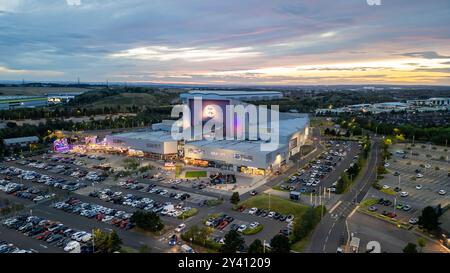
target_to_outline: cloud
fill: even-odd
[[[252,57],[260,55],[260,53],[253,51],[251,47],[233,48],[217,48],[213,47],[207,48],[178,48],[166,46],[145,46],[147,47],[142,47],[124,50],[110,55],[113,58],[124,58],[142,60],[170,61],[173,60],[183,60],[193,62],[216,61],[221,60],[241,58]]]
[[[80,6],[81,4],[81,0],[66,0],[67,5],[72,6]]]
[[[176,0],[121,0],[0,0],[0,65],[4,68],[0,78],[7,79],[18,76],[31,80],[40,80],[42,76],[35,71],[61,72],[53,77],[62,80],[72,80],[79,76],[85,81],[124,80],[168,80],[205,83],[209,80],[239,83],[265,82],[269,76],[271,81],[293,81],[293,73],[307,73],[297,81],[364,81],[360,74],[375,75],[383,73],[411,72],[416,68],[441,68],[449,53],[448,44],[450,33],[449,0],[422,1],[416,0],[385,1],[382,6],[374,8],[365,4],[364,0],[333,1],[325,0],[304,1],[236,0],[219,1],[199,0],[194,1]],[[417,72],[437,83],[449,83],[436,76],[438,72]],[[405,80],[419,78],[410,74],[402,74]],[[380,77],[376,80],[387,82],[395,77]],[[217,75],[201,77],[210,73]]]
[[[4,76],[11,75],[19,75],[17,76],[24,75],[29,75],[47,77],[51,77],[60,76],[64,75],[64,73],[59,71],[41,70],[33,70],[13,69],[4,66],[0,66],[0,75]]]
[[[1,0],[0,3],[0,13],[8,13],[15,12],[21,8],[23,3],[23,0]]]
[[[422,52],[416,52],[397,54],[399,55],[408,57],[412,57],[428,59],[450,59],[450,56],[441,55],[434,51],[424,51]]]

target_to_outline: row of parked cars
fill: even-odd
[[[92,234],[88,232],[74,229],[67,226],[59,222],[52,221],[36,216],[19,215],[7,219],[3,221],[3,225],[11,229],[13,229],[24,234],[25,236],[32,237],[38,240],[44,241],[49,244],[64,248],[65,251],[73,251],[78,245],[80,248],[80,252],[92,252]]]
[[[174,199],[183,201],[189,198],[191,194],[167,190],[162,188],[158,188],[156,184],[151,184],[147,185],[139,183],[136,181],[131,179],[127,179],[129,180],[119,182],[119,186],[120,186],[126,189],[130,189],[137,190],[143,192],[147,192],[153,194],[157,194],[162,196],[169,197]]]
[[[127,230],[132,228],[136,225],[130,221],[132,214],[127,212],[105,207],[100,205],[91,203],[84,202],[74,197],[72,197],[65,200],[66,201],[57,202],[52,205],[54,208],[62,210],[66,212],[75,214],[100,221],[109,224],[114,225],[120,228]]]
[[[234,218],[225,214],[221,214],[216,217],[210,217],[205,223],[206,226],[216,228],[222,230],[232,222],[234,221]]]
[[[37,252],[30,249],[30,250],[21,249],[12,244],[7,242],[8,241],[0,241],[0,253],[32,253]]]
[[[132,194],[124,194],[121,192],[115,192],[109,189],[102,189],[102,190],[91,192],[89,196],[101,199],[101,200],[118,204],[129,206],[134,208],[141,209],[147,211],[152,211],[161,215],[166,216],[178,217],[184,212],[189,211],[192,207],[185,206],[181,201],[179,204],[175,205],[170,202],[157,201],[146,197],[137,196]]]
[[[100,172],[83,170],[79,168],[66,165],[67,164],[78,166],[85,164],[83,162],[74,160],[74,158],[57,156],[55,155],[46,160],[52,161],[49,163],[44,162],[33,159],[26,159],[18,161],[18,164],[24,165],[35,168],[39,169],[43,169],[50,172],[69,176],[80,179],[83,179],[95,182],[99,182],[105,180],[105,175]],[[46,158],[44,154],[43,158]],[[51,162],[56,162],[52,164]]]
[[[16,176],[17,178],[43,184],[64,190],[74,191],[87,186],[87,184],[82,182],[74,181],[68,181],[65,179],[52,177],[52,176],[41,174],[37,172],[23,169],[12,166],[8,167],[0,166],[0,174],[5,174],[9,180],[11,176]]]
[[[22,198],[31,200],[35,202],[37,202],[51,198],[55,196],[54,192],[50,194],[51,193],[44,192],[37,188],[33,187],[29,187],[23,184],[19,183],[11,182],[4,180],[0,180],[0,191],[2,191],[8,194],[10,194],[19,198]]]
[[[250,209],[249,209],[248,213],[252,215],[256,215],[257,216],[270,218],[281,221],[292,222],[294,219],[294,215],[290,214],[291,215],[284,215],[280,213],[273,211],[265,210],[254,207]]]

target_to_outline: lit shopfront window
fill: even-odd
[[[261,176],[265,175],[265,170],[252,167],[248,167],[242,166],[240,169],[242,173],[252,175],[261,175]]]

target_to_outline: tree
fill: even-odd
[[[290,251],[290,246],[288,237],[284,236],[285,235],[278,234],[273,237],[270,243],[271,249],[272,252],[277,253],[289,253]]]
[[[110,234],[106,233],[99,229],[95,229],[93,233],[93,245],[95,253],[113,253],[121,249],[122,241],[115,231],[113,230]]]
[[[412,243],[408,243],[403,250],[404,253],[417,253],[417,248],[416,244]]]
[[[210,237],[214,230],[208,227],[203,227],[199,228],[198,226],[194,225],[187,231],[183,234],[182,235],[183,240],[189,241],[192,239],[193,242],[199,245],[207,246],[206,245],[207,241]]]
[[[222,246],[220,250],[223,253],[234,253],[238,250],[244,246],[245,241],[238,232],[234,230],[230,230],[225,236],[224,244]]]
[[[418,238],[417,240],[417,244],[420,248],[420,252],[422,252],[424,247],[426,246],[426,242],[424,238]]]
[[[154,212],[149,212],[135,211],[132,216],[131,215],[130,221],[136,224],[136,226],[145,230],[153,232],[159,231],[163,229],[164,225],[161,220],[159,216],[159,215]]]
[[[319,207],[313,208],[311,207],[307,209],[301,219],[301,221],[300,222],[298,218],[294,223],[293,235],[296,242],[303,239],[308,236],[310,232],[314,229],[316,225],[320,222],[321,218],[322,210],[325,211],[325,207],[322,208],[322,206],[317,206]]]
[[[421,217],[420,215],[419,218],[418,224],[430,232],[436,231],[440,228],[439,227],[440,224],[438,220],[438,216],[434,208],[430,206],[426,206],[422,211]]]
[[[262,240],[256,239],[249,245],[248,252],[249,253],[263,253],[264,249],[263,245],[261,241]]]
[[[113,253],[118,251],[121,249],[122,241],[114,229],[109,235],[107,241],[108,250]]]
[[[233,204],[238,204],[240,200],[240,197],[238,192],[233,192],[232,197],[231,195],[230,202]]]

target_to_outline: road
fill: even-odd
[[[367,193],[376,177],[376,169],[380,160],[379,156],[381,144],[379,138],[373,138],[371,144],[371,148],[367,162],[362,174],[354,182],[350,191],[342,195],[336,204],[322,220],[313,233],[309,245],[306,247],[305,252],[314,253],[335,253],[338,247],[345,244],[348,239],[348,234],[346,222],[347,217],[352,213],[356,206],[355,201],[357,203],[361,201]]]

